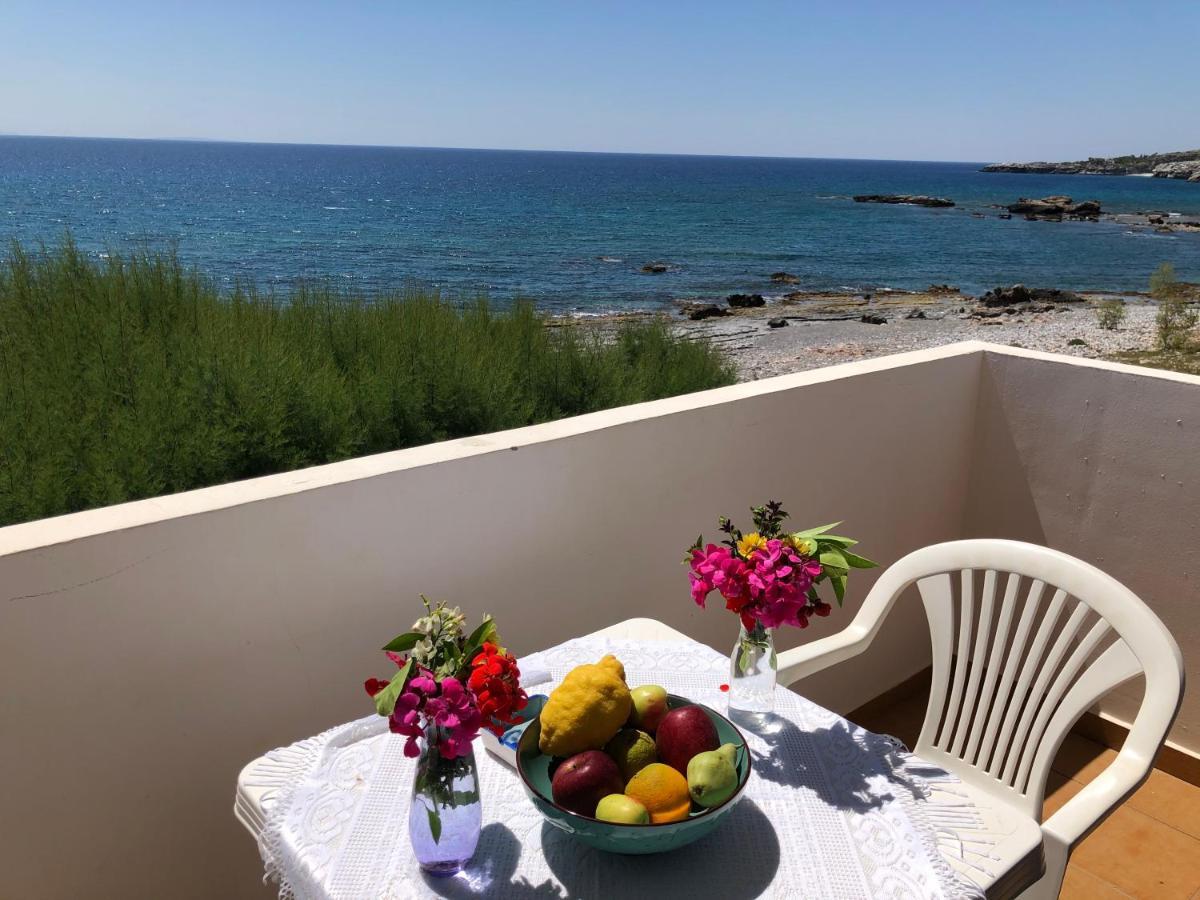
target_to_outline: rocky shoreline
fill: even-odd
[[[793,291],[781,296],[733,295],[725,303],[677,301],[677,314],[668,318],[675,333],[706,339],[730,354],[741,380],[752,380],[865,358],[932,347],[972,339],[1088,358],[1099,358],[1126,351],[1141,351],[1153,345],[1156,304],[1141,292],[1072,291],[1016,285],[996,288],[980,297],[969,296],[950,285],[932,285],[924,291],[884,291],[869,294],[832,291]],[[1101,329],[1095,312],[1100,303],[1116,298],[1125,303],[1126,319],[1116,330]],[[602,327],[623,320],[663,314],[631,313],[580,320],[559,319],[560,324],[585,322]],[[698,308],[720,310],[701,317],[691,315]],[[739,298],[760,296],[763,302],[746,305]]]
[[[1120,176],[1129,175],[1149,175],[1153,177],[1181,179],[1200,183],[1200,149],[1170,153],[1104,158],[1091,158],[1086,160],[1065,162],[1015,162],[995,163],[983,166],[980,171],[994,173],[1037,174],[1078,174]]]

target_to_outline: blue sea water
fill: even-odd
[[[461,294],[483,291],[498,300],[524,295],[555,311],[599,311],[657,307],[678,298],[717,297],[736,291],[771,292],[770,272],[784,270],[800,276],[800,288],[913,289],[948,282],[973,292],[1012,282],[1077,289],[1144,290],[1149,273],[1164,260],[1172,262],[1181,278],[1200,281],[1200,234],[1160,234],[1115,223],[1001,221],[992,205],[1053,194],[1100,200],[1107,211],[1200,213],[1200,185],[1151,178],[985,174],[973,163],[675,156],[9,137],[0,137],[0,241],[55,242],[68,230],[80,246],[95,254],[174,247],[182,259],[224,283],[251,282],[270,289],[312,278],[371,292],[414,281]],[[856,193],[919,193],[952,197],[959,205],[949,210],[853,203]],[[641,264],[659,259],[672,265],[666,275],[641,274]]]

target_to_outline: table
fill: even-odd
[[[235,817],[257,841],[262,831],[267,813],[276,800],[276,782],[281,766],[267,757],[259,757],[245,765],[238,775],[234,809]],[[633,618],[595,632],[592,636],[665,641],[677,640],[684,641],[688,640],[687,636],[661,622],[648,618]]]
[[[927,783],[939,799],[917,806],[904,795],[912,786],[887,739],[864,731],[788,691],[777,705],[795,715],[809,716],[800,729],[792,727],[786,751],[781,738],[774,749],[760,742],[741,826],[736,831],[728,826],[693,847],[708,846],[720,834],[731,859],[741,860],[773,842],[770,877],[764,879],[754,864],[717,865],[720,859],[702,851],[685,857],[701,883],[689,886],[691,896],[712,896],[713,880],[727,879],[720,888],[725,896],[870,896],[909,897],[976,896],[1013,896],[1037,878],[1039,870],[992,872],[984,832],[995,825],[989,811],[975,809],[966,790],[951,778]],[[590,897],[595,886],[612,880],[615,871],[638,871],[643,882],[656,877],[651,857],[614,857],[589,850],[584,857],[550,837],[550,844],[527,831],[521,837],[540,846],[533,850],[508,832],[504,880],[476,890],[465,883],[423,881],[415,872],[393,883],[380,896],[482,896],[561,897],[560,885],[569,896]],[[580,644],[593,654],[597,643],[619,646],[637,665],[649,665],[641,649],[671,657],[674,668],[698,667],[691,684],[725,679],[727,660],[656,620],[634,618],[533,657],[574,652]],[[256,838],[262,834],[295,759],[278,750],[247,765],[239,775],[234,814]],[[487,795],[495,806],[507,804],[500,822],[511,822],[532,808],[523,795],[505,788]],[[406,826],[394,811],[389,816],[388,846],[407,840]],[[806,774],[801,778],[759,764],[784,760]],[[803,742],[818,733],[826,743],[818,754]],[[501,766],[477,749],[482,778],[485,766]],[[806,887],[798,890],[785,877],[799,872]],[[528,884],[517,867],[537,869]],[[488,859],[486,878],[494,878],[497,861]],[[658,895],[674,896],[673,887],[659,886]],[[753,750],[759,736],[747,734]],[[671,856],[690,853],[687,847]]]

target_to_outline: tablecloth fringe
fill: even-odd
[[[924,845],[933,867],[945,884],[958,886],[962,900],[986,900],[985,893],[967,879],[943,858],[941,848],[947,844],[961,848],[967,843],[993,843],[979,838],[964,839],[960,831],[982,828],[982,822],[976,810],[955,795],[952,787],[960,782],[953,775],[934,767],[912,754],[903,742],[890,735],[883,735],[893,746],[892,755],[896,771],[904,774],[921,794],[921,801],[900,792],[900,800],[917,826],[919,837]],[[963,862],[982,872],[988,871],[962,856]],[[983,859],[984,854],[972,850]]]

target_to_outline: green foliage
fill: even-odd
[[[1198,323],[1197,311],[1188,304],[1186,287],[1177,280],[1173,264],[1164,261],[1150,277],[1150,294],[1160,302],[1156,318],[1158,346],[1164,352],[1180,352],[1189,349],[1191,333]]]
[[[1183,352],[1189,349],[1191,342],[1191,333],[1200,320],[1196,309],[1192,308],[1182,296],[1177,294],[1160,302],[1156,318],[1156,326],[1159,348],[1167,352]]]
[[[1116,298],[1103,300],[1096,309],[1097,322],[1100,328],[1106,330],[1117,330],[1125,321],[1127,313],[1124,303]]]
[[[1175,269],[1171,263],[1163,262],[1150,277],[1150,295],[1159,300],[1167,300],[1177,296],[1180,292],[1181,287],[1176,277]]]
[[[553,327],[526,302],[500,312],[481,300],[462,306],[416,288],[367,300],[318,287],[299,288],[284,299],[241,288],[226,293],[167,254],[91,261],[68,240],[58,247],[31,254],[16,244],[0,265],[0,515],[2,525],[437,441],[484,433],[727,384],[735,379],[727,359],[706,343],[679,338],[663,321],[635,321],[607,331],[579,326]]]

